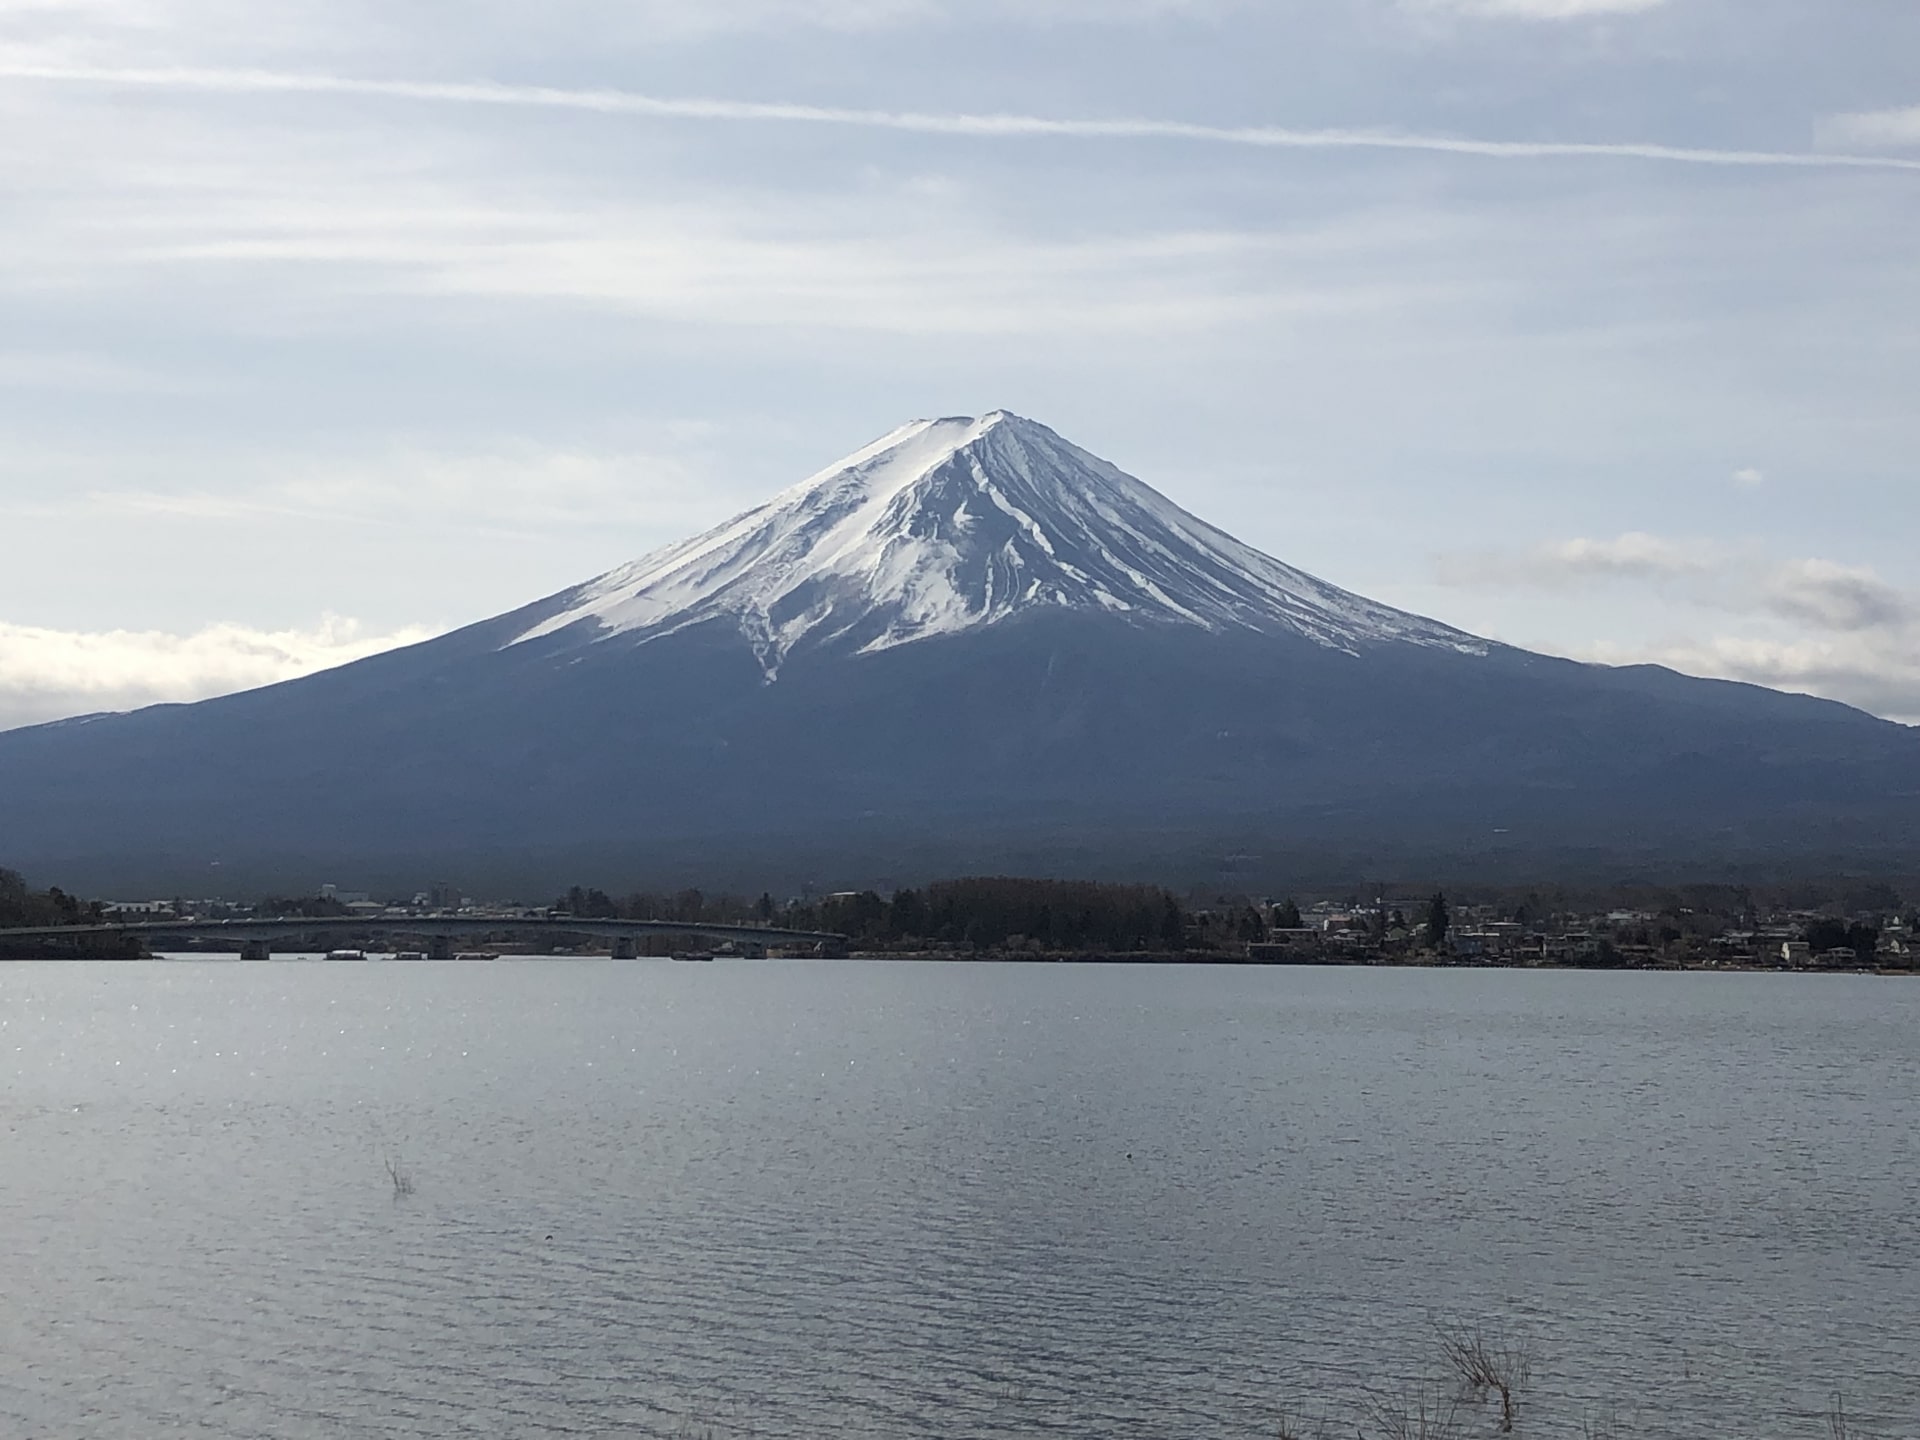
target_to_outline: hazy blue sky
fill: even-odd
[[[1587,658],[1643,659],[1818,691],[1920,721],[1920,5],[1903,0],[745,0],[0,0],[0,725],[250,685],[514,607],[723,518],[911,417],[1009,408],[1042,420],[1254,544],[1350,588],[1513,643]]]

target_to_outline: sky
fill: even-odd
[[[0,727],[218,693],[302,674],[517,607],[727,518],[911,418],[1009,409],[1042,421],[1250,543],[1352,590],[1518,646],[1609,663],[1647,662],[1827,695],[1920,724],[1920,7],[1907,0],[413,0],[0,0]]]

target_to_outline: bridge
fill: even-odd
[[[300,942],[332,939],[387,939],[401,937],[417,941],[429,959],[452,959],[459,938],[484,939],[500,936],[572,937],[609,944],[614,959],[637,958],[639,938],[649,934],[693,935],[762,951],[769,946],[810,948],[820,955],[844,953],[847,938],[840,934],[746,925],[555,916],[502,914],[473,916],[403,915],[251,918],[222,920],[149,920],[46,927],[0,928],[0,948],[12,941],[54,941],[139,936],[148,949],[169,938],[202,943],[231,942],[245,960],[266,960],[277,947],[284,952],[310,948]]]

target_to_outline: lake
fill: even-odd
[[[660,1436],[665,1437],[1274,1437],[1281,1416],[1410,1395],[1434,1370],[1438,1329],[1481,1325],[1535,1351],[1525,1433],[1823,1438],[1839,1391],[1858,1437],[1920,1437],[1920,982],[1865,977],[827,962],[228,963],[0,964],[0,1433],[10,1437]]]

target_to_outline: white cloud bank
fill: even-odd
[[[1871,635],[1777,639],[1728,636],[1637,646],[1602,641],[1577,653],[1575,657],[1605,664],[1657,663],[1690,674],[1741,681],[1771,688],[1835,699],[1903,723],[1920,726],[1920,636]]]
[[[1710,542],[1675,540],[1634,532],[1610,540],[1574,539],[1517,551],[1482,551],[1438,557],[1434,570],[1440,583],[1458,587],[1560,589],[1607,583],[1653,585],[1693,606],[1704,620],[1718,614],[1744,632],[1633,643],[1602,639],[1574,650],[1577,657],[1608,664],[1658,663],[1689,673],[1737,680],[1840,700],[1896,720],[1920,725],[1920,594],[1891,583],[1870,567],[1809,558],[1778,561]]]
[[[153,631],[78,632],[0,623],[0,728],[10,728],[83,713],[129,709],[159,703],[192,701],[295,678],[429,638],[433,631],[417,626],[382,635],[365,635],[356,621],[328,615],[313,629],[269,631],[222,623],[185,635]]]

